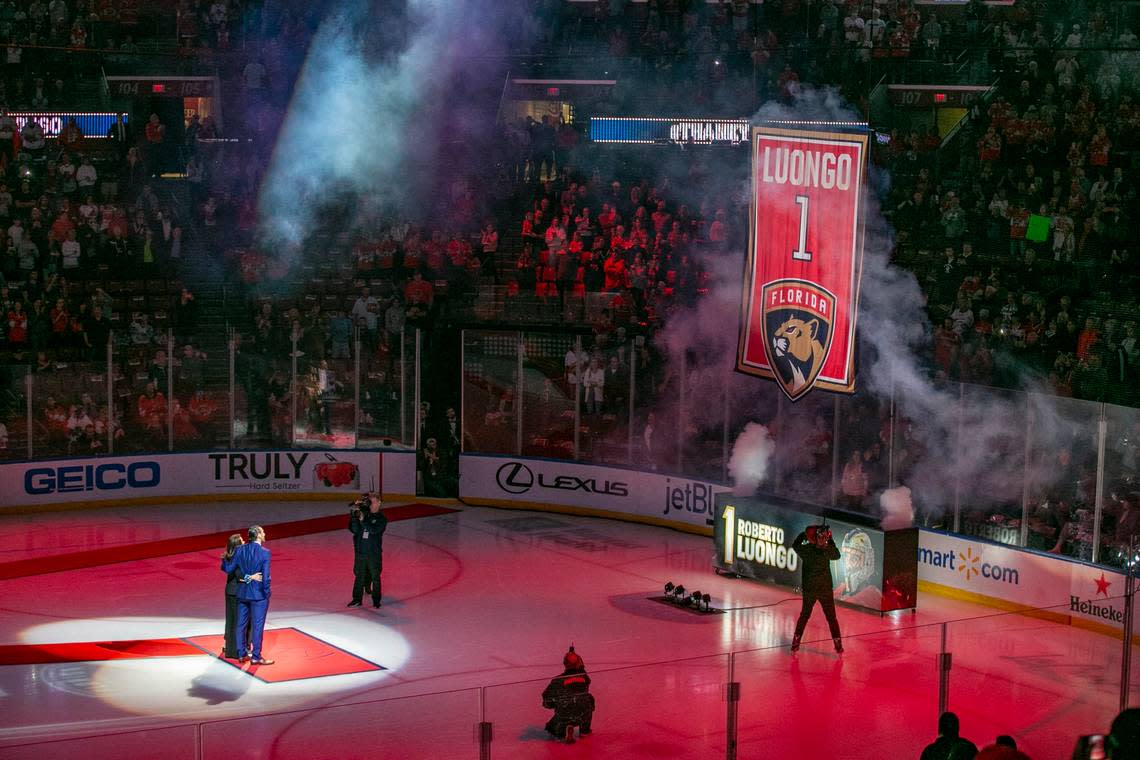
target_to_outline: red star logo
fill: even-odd
[[[1096,594],[1103,594],[1106,598],[1109,596],[1108,591],[1108,587],[1113,584],[1106,579],[1103,570],[1099,579],[1094,579],[1094,583],[1096,584],[1097,588]]]

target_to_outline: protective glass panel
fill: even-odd
[[[30,432],[27,423],[27,378],[30,368],[22,365],[2,365],[0,369],[0,443],[0,461],[7,460],[23,459],[27,457],[27,445]]]
[[[582,459],[598,463],[626,465],[631,461],[630,393],[634,378],[630,370],[630,353],[633,347],[631,342],[616,343],[606,338],[596,346],[587,369],[583,374],[582,429],[580,440]]]
[[[1098,562],[1120,568],[1124,567],[1131,546],[1140,550],[1140,409],[1109,405],[1104,409],[1107,421],[1104,464],[1104,491]]]
[[[136,403],[129,432],[122,431],[120,411],[113,420],[107,410],[107,363],[84,363],[51,361],[33,366],[32,385],[32,428],[34,453],[35,457],[89,456],[107,453],[108,443],[107,426],[114,425],[115,453],[131,450],[166,450],[165,398],[156,396],[142,416],[138,412]],[[144,373],[141,388],[149,381]],[[129,441],[133,449],[126,448]]]
[[[174,443],[176,450],[199,450],[229,447],[230,437],[229,359],[228,350],[205,352],[190,342],[176,342],[174,347],[173,372],[174,405],[173,409]]]
[[[949,709],[959,715],[962,735],[982,746],[1001,733],[1016,737],[1018,748],[1032,757],[1069,753],[1080,735],[1100,732],[1118,711],[1121,640],[1081,624],[1071,624],[1069,602],[1028,613],[993,614],[990,609],[979,609],[979,617],[948,623],[947,651],[952,654],[952,668],[949,675]],[[1068,589],[1061,589],[1058,596],[1068,597]],[[1101,604],[1110,603],[1101,596]]]
[[[516,397],[518,385],[518,334],[511,332],[489,332],[468,330],[463,333],[463,428],[471,443],[472,450],[487,453],[511,454],[516,452],[518,425]]]
[[[1028,547],[1058,553],[1091,562],[1093,541],[1098,459],[1098,424],[1102,404],[1067,398],[1034,394],[1030,398],[1030,418],[1026,493],[1028,508]]]
[[[541,456],[571,460],[574,453],[574,413],[579,360],[573,336],[542,333],[525,333],[523,344],[522,455]]]
[[[1029,417],[1030,399],[1027,394],[978,386],[965,386],[961,396],[961,412],[964,443],[960,449],[955,476],[961,484],[959,532],[1011,545],[1021,545],[1022,507],[1028,485],[1028,473],[1026,469],[1027,431]]]

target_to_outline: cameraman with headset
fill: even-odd
[[[802,561],[802,605],[790,651],[795,652],[799,650],[803,633],[817,600],[824,611],[837,654],[843,652],[840,630],[835,610],[830,562],[841,558],[840,552],[833,540],[830,528],[825,524],[809,526],[795,538],[792,547]]]
[[[346,607],[352,608],[361,606],[365,589],[370,589],[374,608],[379,608],[381,603],[382,536],[389,522],[381,510],[381,500],[377,494],[366,493],[350,505],[350,514],[349,529],[353,536],[354,556],[354,581],[352,599]]]

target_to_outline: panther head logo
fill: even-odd
[[[773,336],[772,345],[778,362],[785,361],[792,378],[790,391],[794,395],[808,384],[808,379],[814,377],[822,365],[824,357],[824,349],[817,337],[819,330],[819,319],[813,319],[807,322],[797,317],[791,317],[781,324]]]
[[[763,318],[768,337],[765,347],[773,375],[790,399],[796,400],[813,387],[816,379],[825,362],[831,342],[831,317],[834,312],[835,299],[831,294],[814,284],[796,280],[782,280],[765,285]]]

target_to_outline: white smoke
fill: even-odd
[[[734,495],[742,497],[752,496],[767,475],[771,458],[775,450],[775,443],[770,436],[767,428],[759,423],[749,422],[734,443],[728,466],[728,470],[732,478]]]
[[[291,101],[258,202],[260,231],[266,242],[296,247],[312,232],[323,201],[356,197],[377,208],[392,204],[415,209],[444,159],[451,161],[450,176],[457,175],[453,158],[442,155],[441,136],[456,141],[476,126],[467,117],[468,99],[479,94],[454,91],[453,75],[460,70],[470,79],[483,75],[468,59],[499,53],[509,44],[522,46],[527,25],[510,21],[522,15],[519,7],[480,0],[346,0],[325,18],[314,36]]]
[[[930,343],[932,331],[926,314],[922,290],[914,275],[889,263],[894,233],[881,214],[874,191],[866,193],[866,230],[859,312],[860,345],[856,397],[839,400],[842,408],[868,400],[887,410],[894,399],[896,455],[906,462],[905,480],[922,509],[931,512],[954,504],[956,490],[962,502],[985,506],[1020,500],[1026,477],[1020,463],[1027,427],[1026,416],[1031,413],[1033,449],[1046,452],[1069,446],[1083,430],[1064,418],[1056,398],[1037,394],[1029,405],[1024,394],[970,388],[960,395],[959,387],[935,384],[921,355]],[[736,332],[723,328],[739,321],[741,293],[740,276],[744,253],[742,248],[706,263],[711,275],[709,295],[694,309],[673,314],[659,339],[671,362],[679,362],[687,353],[698,352],[731,367],[736,353]],[[774,422],[771,411],[780,392],[774,384],[727,371],[717,374],[733,376],[714,389],[688,388],[689,398],[716,398],[724,388],[729,393],[734,416]],[[860,121],[862,117],[843,106],[835,91],[804,87],[791,106],[774,103],[763,106],[752,121]],[[776,429],[779,446],[764,457],[764,473],[770,468],[798,470],[796,461],[814,427],[798,416],[818,414],[805,399],[795,404],[782,404],[782,419]],[[1054,474],[1038,466],[1029,475],[1037,487],[1047,487]],[[846,458],[849,441],[843,428],[834,444]],[[872,166],[869,186],[889,181]],[[733,450],[750,450],[747,428]],[[696,409],[697,414],[716,417],[713,404]],[[1035,390],[1035,381],[1027,375],[1022,381],[1024,389]],[[912,444],[905,435],[910,432],[918,439]],[[862,422],[879,425],[873,417]]]
[[[905,486],[900,486],[886,490],[880,496],[881,520],[881,527],[885,530],[893,530],[912,527],[914,523],[914,511],[911,499],[911,489]]]

